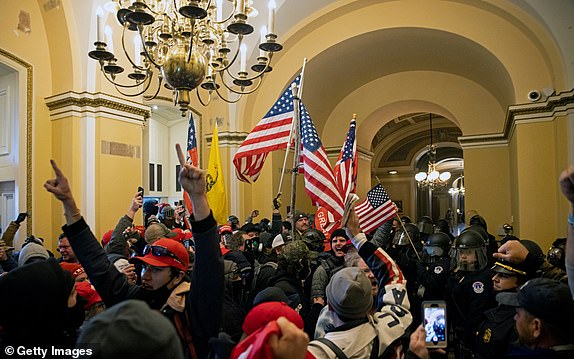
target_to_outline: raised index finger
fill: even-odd
[[[57,178],[59,178],[63,177],[63,173],[62,172],[59,168],[56,163],[52,158],[50,161],[50,162],[53,169]]]
[[[181,167],[183,168],[186,162],[185,158],[183,154],[183,152],[181,148],[180,144],[176,144],[176,150]]]

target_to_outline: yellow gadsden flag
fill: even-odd
[[[228,216],[228,212],[225,186],[221,161],[218,139],[217,123],[215,123],[212,139],[207,175],[206,176],[206,191],[209,204],[213,212],[214,217],[218,224],[225,224]]]

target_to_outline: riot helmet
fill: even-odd
[[[443,219],[439,219],[435,227],[435,231],[433,232],[437,233],[441,232],[444,233],[450,233],[450,226],[447,220]]]
[[[417,225],[420,233],[422,234],[429,235],[434,232],[434,225],[432,219],[428,216],[424,216],[419,219],[419,221]]]
[[[487,228],[487,224],[484,218],[481,216],[477,214],[470,218],[469,223],[470,226],[476,225],[481,226],[485,231],[489,230]]]
[[[405,229],[413,243],[413,244],[417,245],[420,241],[420,235],[419,230],[417,226],[411,223],[404,223],[404,227],[399,228],[395,233],[393,240],[393,245],[400,246],[406,246],[410,244],[409,239],[405,233]]]
[[[451,244],[450,239],[447,234],[440,232],[434,233],[429,235],[424,244],[424,252],[426,256],[433,257],[440,257],[448,255],[449,249]]]
[[[455,271],[479,271],[483,269],[487,266],[488,262],[486,251],[486,243],[482,235],[475,230],[467,229],[460,234],[455,240],[453,248],[452,260]]]
[[[548,262],[554,266],[565,270],[565,254],[566,238],[558,238],[552,243],[552,247],[549,249],[547,254]]]

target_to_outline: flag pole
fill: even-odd
[[[400,223],[403,230],[403,233],[406,234],[407,237],[416,255],[418,260],[420,261],[421,259],[415,246],[409,234],[404,225],[404,224],[398,214],[398,211],[394,212],[396,213],[394,218],[398,219],[399,224]],[[375,176],[376,180],[377,178],[378,183],[382,185],[382,184],[378,176]]]
[[[292,132],[295,140],[294,145],[293,165],[292,174],[291,199],[291,209],[292,239],[295,240],[295,218],[296,188],[297,175],[299,166],[300,148],[300,97],[302,93],[301,91],[303,86],[305,65],[306,65],[307,59],[305,58],[303,62],[301,73],[301,78],[299,84],[299,90],[294,83],[291,88],[293,96],[294,117],[293,122]]]

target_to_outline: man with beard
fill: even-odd
[[[142,286],[130,284],[124,275],[120,273],[110,264],[104,251],[82,217],[74,199],[67,179],[54,161],[51,162],[57,178],[48,180],[43,186],[63,203],[66,224],[63,229],[81,263],[96,289],[108,307],[127,299],[139,299],[145,301],[153,309],[158,309],[170,319],[175,326],[182,343],[185,354],[191,358],[205,358],[208,352],[208,339],[217,334],[220,327],[223,295],[223,263],[219,249],[216,223],[210,210],[205,191],[205,171],[185,162],[181,147],[176,145],[181,167],[179,178],[182,187],[190,196],[194,211],[193,233],[195,241],[195,260],[191,280],[193,284],[193,290],[185,277],[189,261],[188,253],[182,244],[167,238],[160,240],[145,248],[143,255],[134,260],[145,263],[142,275]]]

